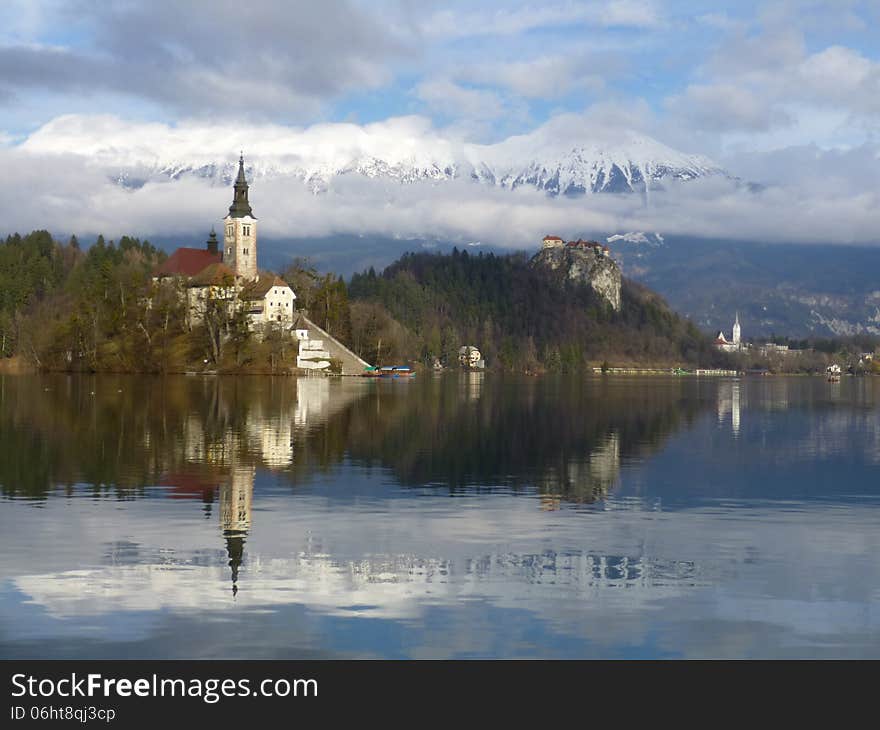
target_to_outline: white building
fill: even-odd
[[[727,339],[722,331],[718,332],[714,341],[714,344],[717,349],[728,352],[735,352],[744,350],[741,339],[741,327],[737,312],[735,321],[732,330],[732,336],[731,341]]]
[[[295,305],[296,295],[288,284],[277,276],[263,274],[257,279],[244,286],[239,295],[239,299],[243,302],[248,314],[249,322],[253,329],[260,330],[270,324],[283,327],[286,331],[290,329],[294,320]]]
[[[479,350],[473,346],[464,346],[459,349],[459,362],[462,367],[481,369],[485,368],[485,362]]]

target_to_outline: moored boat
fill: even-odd
[[[379,369],[379,376],[387,378],[407,378],[415,376],[415,371],[411,368],[407,366],[384,366]]]

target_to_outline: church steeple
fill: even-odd
[[[245,175],[243,157],[243,152],[240,157],[238,173],[234,186],[234,197],[233,202],[229,209],[229,216],[236,218],[248,216],[252,218],[255,218],[248,200],[248,184]]]
[[[211,253],[216,254],[218,253],[218,242],[216,233],[213,227],[212,228],[208,239],[206,242],[206,250]]]
[[[239,533],[230,531],[224,533],[229,560],[228,564],[231,569],[232,593],[234,598],[237,594],[238,588],[239,569],[243,561],[245,540],[244,533]]]
[[[252,281],[258,279],[257,252],[257,222],[248,200],[248,184],[245,174],[243,154],[239,158],[238,174],[234,184],[234,199],[224,220],[225,227],[223,261],[234,273],[237,280]]]

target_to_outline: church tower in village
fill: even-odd
[[[732,329],[732,343],[738,347],[740,347],[741,343],[741,328],[737,311],[736,315],[735,322]]]
[[[243,154],[239,161],[238,175],[234,184],[234,199],[224,220],[225,226],[223,261],[233,271],[237,278],[247,281],[258,279],[257,254],[257,229],[256,220],[248,200],[248,184],[245,176]]]

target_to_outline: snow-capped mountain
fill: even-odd
[[[614,234],[607,237],[606,241],[611,244],[613,243],[624,244],[635,244],[653,247],[663,246],[664,238],[659,232],[648,233],[637,231],[635,232],[629,232],[621,234]]]
[[[358,177],[402,183],[463,179],[508,189],[531,186],[554,196],[649,190],[670,180],[688,180],[727,173],[706,157],[680,152],[640,133],[622,129],[598,129],[571,119],[546,124],[526,135],[513,136],[495,144],[476,144],[445,138],[419,118],[396,119],[372,125],[327,124],[301,129],[273,126],[250,129],[217,127],[146,125],[135,131],[130,123],[121,128],[114,117],[60,117],[31,136],[23,146],[32,151],[84,154],[111,170],[112,178],[125,187],[138,187],[148,180],[195,175],[227,186],[236,172],[238,149],[244,149],[249,178],[293,177],[302,180],[315,194],[330,189],[342,178]]]
[[[548,140],[543,129],[529,135],[510,138],[498,144],[472,150],[481,161],[475,165],[475,179],[511,188],[529,185],[555,195],[570,195],[604,192],[636,192],[670,179],[688,180],[711,175],[726,174],[720,167],[707,158],[680,152],[644,135],[627,130],[616,130],[611,135],[606,131],[595,137],[586,129],[582,140]]]

